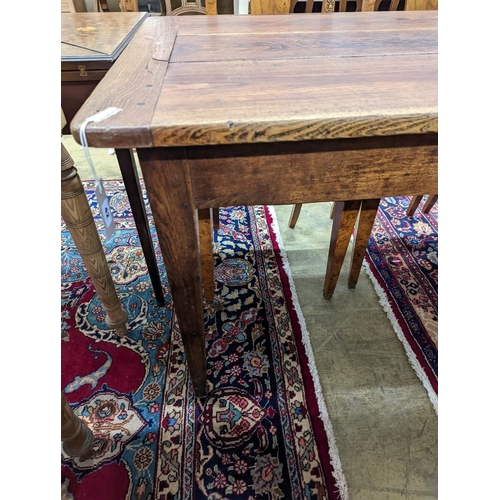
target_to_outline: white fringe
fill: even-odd
[[[427,376],[405,336],[391,307],[387,296],[384,290],[380,285],[370,268],[365,257],[363,265],[363,268],[372,281],[375,290],[379,298],[379,303],[386,313],[397,336],[402,343],[410,364],[427,391],[431,402],[437,415],[438,413],[438,397],[433,388]]]
[[[280,233],[275,211],[273,206],[268,206],[272,221],[271,226],[275,234],[283,264],[284,269],[288,277],[293,306],[296,312],[301,329],[302,335],[302,340],[307,356],[308,366],[312,376],[316,397],[318,404],[320,415],[327,437],[329,448],[330,462],[333,468],[333,474],[342,500],[348,500],[348,492],[347,483],[343,471],[331,423],[323,396],[309,335],[303,315],[300,307],[287,256]]]

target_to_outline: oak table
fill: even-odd
[[[89,13],[61,13],[61,106],[69,124],[73,117],[116,61],[141,25],[150,14],[142,12],[93,12]],[[132,210],[156,298],[160,305],[164,305],[164,297],[152,240],[133,152],[131,148],[116,149],[116,155]],[[69,133],[69,127],[65,127],[62,133]]]
[[[123,110],[118,115],[87,127],[88,144],[96,147],[137,148],[157,230],[196,396],[206,395],[205,344],[197,210],[236,205],[282,204],[329,201],[370,200],[397,195],[417,195],[438,191],[437,33],[438,19],[436,11],[260,16],[197,16],[148,18],[70,125],[76,141],[84,118],[111,105]]]

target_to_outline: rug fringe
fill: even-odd
[[[296,312],[302,333],[301,338],[306,352],[309,369],[313,380],[320,416],[327,436],[329,447],[330,462],[333,468],[332,474],[336,481],[337,487],[342,500],[348,500],[348,492],[347,483],[343,471],[336,442],[321,387],[310,339],[309,333],[306,326],[305,319],[301,311],[289,263],[283,242],[281,236],[274,207],[267,205],[272,220],[271,227],[275,234],[279,249],[284,269],[288,277],[293,306]]]
[[[386,314],[398,338],[402,343],[410,364],[426,389],[436,414],[438,416],[438,397],[433,388],[426,374],[406,338],[401,328],[389,302],[387,295],[377,280],[370,267],[365,257],[363,264],[363,268],[369,277],[379,298],[379,302]]]

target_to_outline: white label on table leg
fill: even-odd
[[[105,225],[107,240],[111,239],[115,229],[115,226],[111,211],[111,209],[109,205],[109,201],[102,182],[101,178],[96,185],[96,197],[100,212]]]

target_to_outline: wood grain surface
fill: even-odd
[[[125,336],[128,330],[128,317],[117,294],[103,248],[83,186],[73,161],[63,144],[61,144],[61,215],[65,222],[79,254],[92,281],[106,314],[105,321],[110,328],[114,329],[119,336]]]
[[[225,206],[280,204],[369,199],[391,196],[419,194],[438,191],[438,158],[437,133],[401,136],[313,141],[286,143],[196,147],[188,148],[188,153],[195,206],[202,208]]]
[[[204,325],[201,263],[199,247],[198,218],[193,203],[189,164],[185,156],[185,150],[167,148],[145,149],[138,149],[139,157],[156,226],[160,246],[166,267],[177,317],[193,385],[197,396],[204,396],[207,389],[206,376],[205,330]]]
[[[88,144],[97,147],[141,147],[252,143],[377,136],[437,132],[437,11],[397,12],[363,12],[335,14],[304,14],[265,16],[193,16],[148,18],[122,55],[72,122],[72,132],[78,142],[78,128],[86,117],[110,105],[127,110],[97,124],[90,124],[87,129]],[[136,102],[144,102],[145,81],[152,85],[147,91],[147,107],[140,108]],[[158,57],[152,49],[158,45],[171,48]]]
[[[251,0],[249,4],[249,13],[252,15],[259,14],[257,15],[265,14],[263,15],[276,14],[288,14],[290,10],[290,0]]]
[[[144,12],[111,12],[104,14],[96,12],[88,13],[61,13],[61,59],[65,60],[80,56],[87,57],[91,56],[98,57],[107,57],[113,60],[117,57],[123,44],[134,32],[149,14]]]
[[[105,136],[104,142],[114,143],[114,147],[130,147],[125,144],[133,144],[138,147],[147,147],[152,145],[151,129],[150,125],[158,98],[158,90],[162,85],[167,68],[171,50],[175,40],[178,25],[182,17],[151,17],[142,25],[123,53],[99,84],[99,91],[94,92],[80,109],[72,122],[77,124],[87,117],[99,111],[113,106],[124,110],[115,116],[117,120],[107,119],[99,123],[99,136],[103,131]],[[90,132],[96,124],[91,123],[86,130],[89,141],[94,134]],[[79,134],[75,135],[75,128],[71,128],[74,138],[79,142]],[[102,144],[92,144],[102,148]],[[125,59],[125,64],[120,63]]]

